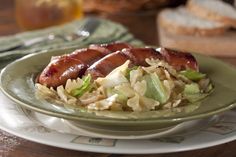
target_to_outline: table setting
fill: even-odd
[[[59,152],[63,156],[123,156],[179,156],[200,155],[209,156],[213,154],[233,156],[235,152],[236,126],[236,97],[235,70],[236,60],[232,52],[224,56],[215,54],[188,50],[194,59],[178,62],[169,59],[173,53],[178,57],[177,53],[182,53],[176,46],[174,50],[167,43],[163,43],[163,39],[159,39],[160,43],[154,41],[147,40],[145,35],[140,38],[140,34],[130,33],[145,29],[141,34],[151,34],[154,26],[150,29],[137,26],[137,30],[130,29],[130,25],[134,24],[131,19],[129,25],[107,18],[104,14],[100,15],[83,13],[83,17],[60,25],[25,31],[0,37],[0,102],[1,106],[0,115],[0,156],[6,157],[11,156],[57,156]],[[52,67],[53,71],[49,71],[44,77],[52,76],[67,65],[77,61],[69,57],[86,52],[79,61],[79,67],[83,66],[82,59],[90,58],[85,54],[100,51],[103,55],[92,64],[86,63],[87,69],[82,69],[84,74],[76,80],[82,81],[82,86],[76,90],[83,91],[89,95],[85,100],[101,89],[105,94],[96,101],[89,104],[83,104],[83,94],[77,97],[73,95],[73,89],[66,94],[68,81],[55,86],[53,85],[61,79],[56,78],[51,87],[46,80],[44,85],[41,80],[45,71]],[[190,98],[183,93],[178,105],[174,104],[180,99],[173,94],[166,98],[164,91],[168,93],[164,78],[171,80],[185,82],[184,88],[181,92],[189,92]],[[145,53],[154,52],[162,55],[155,63],[148,60],[142,56],[138,59],[141,50]],[[137,82],[146,93],[138,91],[132,82],[133,72],[143,69],[142,75]],[[125,97],[131,91],[126,88],[124,93],[113,93],[109,94],[110,90],[117,90],[121,86],[130,83],[135,94]],[[119,59],[120,55],[129,59],[131,63],[114,61],[108,62],[101,62],[114,54]],[[163,72],[158,73],[160,79],[153,80],[153,70],[149,70],[153,66]],[[91,74],[86,71],[91,67],[95,67],[91,72],[93,81],[89,88],[85,85]],[[173,70],[167,65],[154,65],[164,58],[165,62],[178,68]],[[97,77],[97,72],[103,72],[98,65],[102,65],[102,69],[109,71],[103,78]],[[138,92],[140,107],[128,103],[136,97]],[[88,2],[87,9],[91,11],[92,2]],[[5,6],[12,7],[14,2],[7,2]],[[142,66],[141,60],[145,60],[149,65]],[[117,83],[121,78],[127,80],[123,83]],[[148,81],[145,86],[141,86],[143,80]],[[179,85],[175,83],[176,87],[169,91],[174,92]],[[157,95],[147,94],[148,89]],[[149,85],[148,75],[152,76],[149,81],[154,83]],[[110,76],[112,86],[103,81],[110,81]],[[104,54],[112,48],[111,54]],[[125,102],[121,108],[116,106]],[[169,100],[174,102],[170,108]],[[83,106],[75,106],[82,102]],[[120,45],[126,49],[119,49]],[[42,98],[37,94],[44,94]],[[10,32],[15,30],[9,27]],[[54,66],[59,69],[54,71]],[[196,84],[199,88],[195,91]],[[64,72],[63,77],[68,75]],[[185,88],[191,86],[190,90]],[[112,13],[108,8],[107,12]],[[163,86],[159,84],[163,81]],[[45,93],[40,93],[43,89]],[[115,95],[116,99],[111,99]],[[70,105],[70,101],[75,102]],[[119,46],[115,47],[118,42]],[[126,66],[126,70],[122,69]]]

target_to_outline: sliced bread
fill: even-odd
[[[227,25],[234,27],[236,27],[236,9],[232,6],[222,1],[218,0],[189,0],[187,4],[187,8],[194,14],[197,16],[207,19],[225,23]]]
[[[210,36],[217,35],[224,33],[227,28],[224,24],[218,22],[206,20],[202,18],[196,16],[190,13],[187,9],[183,7],[178,7],[180,8],[172,9],[168,9],[164,10],[159,14],[158,21],[159,26],[168,32],[177,34],[186,35],[206,36]]]

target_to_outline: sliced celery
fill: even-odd
[[[197,81],[205,77],[206,75],[207,74],[203,74],[199,72],[189,69],[188,70],[180,71],[180,74],[184,75],[184,76],[193,81]]]
[[[71,91],[72,96],[79,97],[83,95],[83,94],[91,89],[91,77],[92,76],[88,75],[83,78],[83,82],[82,86],[81,86],[78,88]]]

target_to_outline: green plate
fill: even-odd
[[[63,118],[77,121],[84,124],[104,126],[121,127],[126,127],[135,129],[140,127],[145,128],[161,128],[171,126],[186,121],[195,119],[204,118],[217,114],[230,109],[236,106],[236,70],[232,67],[216,59],[198,54],[195,54],[200,66],[200,71],[207,74],[211,79],[214,85],[214,91],[209,96],[198,103],[191,104],[185,107],[181,107],[169,110],[142,112],[139,113],[135,112],[122,112],[106,111],[88,112],[84,110],[62,106],[38,99],[35,96],[35,91],[34,82],[35,78],[50,61],[51,56],[53,56],[72,52],[72,49],[65,49],[63,50],[59,50],[35,54],[26,56],[10,64],[1,71],[0,83],[3,93],[18,104],[29,109],[49,115]]]

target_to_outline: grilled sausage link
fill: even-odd
[[[118,51],[104,57],[98,61],[96,62],[92,65],[86,70],[85,74],[89,74],[91,75],[93,79],[95,79],[99,77],[104,77],[112,71],[112,70],[126,62],[126,61],[130,59],[128,56],[122,53],[120,52],[122,51]]]
[[[46,86],[52,87],[56,87],[60,85],[61,85],[61,83],[66,81],[69,78],[75,78],[86,70],[86,65],[84,64],[79,60],[72,58],[68,56],[62,56],[64,57],[60,57],[60,59],[57,59],[50,63],[43,71],[38,78],[38,82],[41,84],[48,85]]]
[[[163,59],[162,58],[161,54],[154,49],[150,48],[134,48],[130,49],[123,49],[122,51],[118,51],[114,53],[110,54],[99,60],[92,65],[86,70],[85,74],[89,74],[91,75],[93,79],[95,79],[99,77],[103,77],[110,73],[112,70],[121,65],[125,63],[125,61],[130,60],[133,65],[136,65],[147,66],[147,64],[145,61],[146,58],[161,59]]]
[[[110,73],[113,69],[123,64],[126,60],[130,60],[133,65],[147,66],[147,63],[145,61],[146,58],[150,58],[164,60],[174,67],[177,70],[189,69],[198,70],[197,60],[189,53],[178,52],[170,49],[162,48],[159,53],[157,50],[150,48],[133,48],[129,44],[125,43],[110,43],[112,44],[91,45],[86,49],[79,49],[70,54],[60,56],[52,57],[51,61],[48,65],[39,76],[38,81],[43,84],[49,87],[56,87],[60,85],[64,85],[68,79],[73,79],[79,77],[81,77],[85,74],[91,74],[94,79],[98,77],[103,77]]]
[[[94,49],[100,51],[102,51],[108,54],[112,52],[114,52],[127,48],[133,48],[132,46],[126,43],[120,42],[113,42],[115,43],[105,44],[99,44],[101,45],[97,44],[93,44],[89,46],[90,49]]]
[[[189,53],[187,53],[179,52],[167,49],[161,49],[160,53],[157,50],[150,48],[134,48],[130,49],[124,49],[113,54],[108,55],[100,60],[96,62],[86,70],[85,74],[92,74],[90,75],[95,79],[99,77],[103,77],[110,73],[113,69],[123,64],[126,60],[130,60],[133,65],[148,66],[145,60],[148,58],[164,60],[174,67],[177,71],[181,70],[188,69],[198,70],[198,65],[196,59]]]
[[[153,59],[158,59],[162,60],[162,56],[159,52],[152,48],[135,48],[131,49],[124,49],[120,52],[126,55],[135,65],[145,66],[149,66],[148,65],[145,60],[148,58]]]
[[[125,48],[130,48],[131,46],[125,43],[110,43],[112,44],[92,45],[87,49],[79,49],[74,51],[73,53],[60,56],[52,57],[51,61],[38,77],[38,82],[45,85],[49,87],[54,87],[54,88],[61,85],[65,85],[65,84],[68,79],[72,79],[83,76],[87,68],[95,62],[108,54],[113,52],[114,51],[121,50]]]
[[[161,48],[160,52],[166,62],[167,62],[171,65],[178,71],[180,70],[191,69],[198,71],[198,64],[195,58],[192,54],[183,52],[176,51],[165,48]]]

